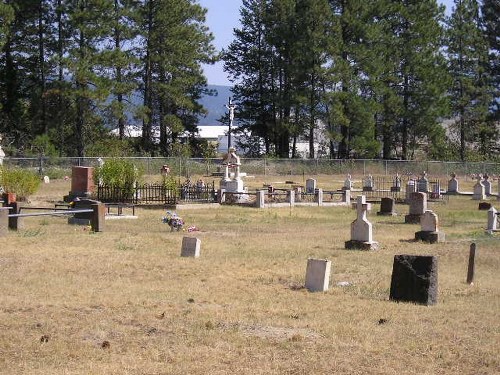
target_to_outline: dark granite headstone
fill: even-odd
[[[491,209],[492,205],[491,203],[487,202],[480,202],[478,205],[478,209],[481,210],[486,210],[486,211],[490,209]]]
[[[380,211],[376,213],[378,214],[376,215],[382,215],[391,216],[396,215],[395,208],[395,201],[393,198],[383,197],[385,198],[381,198],[381,202]]]
[[[431,256],[401,255],[395,255],[394,260],[390,292],[390,300],[401,302],[412,302],[427,305],[432,305],[437,303],[438,284],[438,276],[437,257]]]

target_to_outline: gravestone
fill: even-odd
[[[197,238],[193,237],[183,237],[182,241],[181,256],[182,257],[195,257],[195,258],[200,256],[201,240]]]
[[[451,179],[448,181],[448,185],[447,194],[455,194],[459,193],[459,183],[457,178],[456,177],[455,173],[453,173],[451,175]]]
[[[482,184],[483,182],[484,188],[484,192],[486,196],[490,196],[492,193],[492,189],[491,182],[489,179],[489,175],[485,174],[484,173]]]
[[[367,219],[367,213],[368,205],[366,202],[366,197],[362,195],[357,197],[356,209],[357,211],[357,218],[351,224],[351,239],[345,243],[345,249],[377,250],[379,244],[373,240],[372,224]]]
[[[437,303],[438,287],[438,266],[437,257],[431,256],[401,255],[395,255],[394,259],[390,291],[390,300],[401,302],[412,302],[425,305],[432,305]]]
[[[478,205],[478,210],[486,210],[486,211],[490,209],[492,206],[492,204],[488,202],[480,202]]]
[[[306,193],[310,194],[314,194],[316,190],[317,186],[317,181],[314,179],[311,178],[306,180]]]
[[[363,179],[363,191],[373,191],[374,189],[374,181],[372,175],[368,175],[367,177]]]
[[[429,182],[427,177],[427,173],[424,171],[421,176],[417,181],[417,192],[422,192],[426,193],[429,192]]]
[[[344,182],[344,184],[342,190],[352,190],[353,186],[353,182],[350,174],[348,174]]]
[[[475,200],[485,200],[486,198],[484,185],[481,180],[481,176],[480,174],[475,185],[474,186],[473,191],[473,195],[472,199]]]
[[[265,206],[265,198],[266,190],[257,190],[256,193],[256,207],[259,208],[264,208]]]
[[[420,219],[427,209],[427,194],[422,192],[417,192],[410,195],[409,206],[409,214],[405,216],[405,223],[414,224],[420,223]]]
[[[492,206],[488,212],[488,220],[486,232],[491,234],[496,231],[498,230],[498,214],[497,210],[493,207]]]
[[[391,192],[400,192],[401,190],[401,178],[399,174],[397,172],[393,179],[393,183],[391,187]]]
[[[307,262],[305,286],[307,290],[311,292],[326,291],[329,289],[329,284],[331,268],[331,261],[324,259],[315,259],[309,258]]]
[[[416,181],[412,180],[409,180],[406,186],[405,196],[406,200],[406,202],[410,202],[411,197],[411,193],[412,194],[417,192],[417,188]]]
[[[48,184],[50,183],[50,179],[49,176],[44,176],[43,179],[44,184]]]
[[[381,197],[381,202],[380,211],[376,213],[378,214],[376,215],[387,216],[396,216],[397,214],[395,210],[395,198],[384,197],[382,199]]]
[[[64,202],[69,202],[73,201],[76,197],[89,198],[95,191],[95,186],[93,178],[93,173],[94,167],[89,167],[75,166],[72,167],[71,190],[68,195],[64,197]]]
[[[415,240],[419,240],[430,243],[443,242],[445,241],[445,233],[439,230],[438,221],[438,217],[435,213],[428,209],[422,216],[420,222],[421,226],[421,230],[415,233]]]
[[[68,218],[68,224],[79,225],[91,225],[91,213],[76,213],[71,217],[70,215]],[[70,204],[72,205],[71,209],[77,210],[88,209],[92,209],[93,205],[100,203],[99,201],[90,199],[81,198],[77,198]]]

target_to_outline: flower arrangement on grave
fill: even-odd
[[[165,217],[163,217],[162,221],[170,226],[171,230],[172,231],[176,230],[178,231],[182,229],[184,225],[184,220],[180,217],[174,212],[167,211]]]

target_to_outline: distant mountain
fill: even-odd
[[[216,92],[216,95],[212,96],[208,95],[203,96],[199,101],[199,102],[208,112],[205,117],[200,116],[198,125],[202,126],[223,125],[218,120],[227,113],[227,109],[225,106],[228,102],[229,98],[232,97],[231,88],[230,86],[212,85],[208,85],[208,88]]]

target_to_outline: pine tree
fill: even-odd
[[[481,24],[478,1],[472,0],[455,0],[455,6],[451,16],[448,20],[448,45],[447,52],[450,72],[453,82],[450,91],[453,113],[457,118],[456,124],[458,128],[459,135],[460,159],[463,161],[467,159],[467,152],[468,146],[472,146],[475,141],[481,141],[481,134],[485,129],[484,125],[488,112],[488,108],[491,101],[488,85],[488,76],[486,70],[486,66],[488,59],[488,45],[481,29]]]

